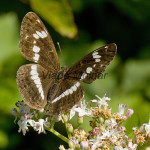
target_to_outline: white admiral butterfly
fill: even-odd
[[[87,83],[91,83],[99,77],[105,70],[105,69],[113,59],[116,53],[116,44],[112,43],[97,49],[87,55],[76,63],[70,68],[64,67],[60,68],[59,62],[55,47],[51,38],[51,37],[46,28],[38,16],[32,12],[28,12],[25,16],[22,22],[21,29],[21,36],[22,40],[20,42],[20,49],[23,56],[28,60],[37,63],[35,64],[27,64],[20,67],[17,73],[17,84],[20,92],[26,104],[30,106],[31,108],[39,110],[45,107],[46,103],[50,104],[49,109],[49,115],[59,114],[65,112],[73,107],[77,103],[78,103],[83,96],[84,92],[83,86],[81,85],[81,81]]]

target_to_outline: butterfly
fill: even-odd
[[[91,52],[81,59],[70,68],[64,67],[60,67],[59,61],[55,47],[51,37],[46,28],[39,17],[33,12],[29,12],[24,16],[21,26],[21,40],[19,46],[22,55],[28,60],[35,63],[33,64],[27,64],[20,67],[17,72],[17,85],[21,95],[27,105],[33,109],[40,110],[44,108],[49,103],[49,115],[56,115],[65,112],[70,109],[81,100],[84,94],[84,89],[80,82],[84,82],[90,84],[95,80],[100,77],[100,75],[104,72],[106,68],[113,59],[116,53],[117,49],[116,44],[112,43],[99,48]]]

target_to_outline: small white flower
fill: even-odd
[[[135,131],[137,130],[137,127],[133,127],[132,130]]]
[[[112,118],[109,120],[105,120],[105,125],[107,125],[109,129],[110,129],[114,128],[117,124],[115,120]]]
[[[114,150],[130,150],[128,148],[124,148],[121,146],[116,146],[115,145]]]
[[[102,140],[101,136],[98,135],[96,138],[97,139],[90,139],[89,141],[92,146],[92,148],[91,146],[92,150],[96,150],[94,149],[98,148],[102,146]]]
[[[11,114],[15,116],[18,116],[19,114],[19,113],[16,108],[12,108],[11,110]]]
[[[63,121],[62,117],[59,113],[59,115],[53,115],[51,119],[55,121],[56,122]]]
[[[47,120],[50,118],[46,117],[48,118],[45,118],[44,125],[45,127],[50,128],[50,122]]]
[[[128,142],[128,145],[127,145],[130,150],[136,150],[138,145],[136,144],[131,143],[133,142]]]
[[[82,141],[81,140],[80,145],[81,150],[88,150],[88,142],[86,141]]]
[[[33,128],[37,131],[38,131],[38,134],[42,133],[46,133],[44,127],[43,128],[44,123],[44,119],[39,119],[39,121],[38,122],[34,122]]]
[[[108,139],[113,143],[117,142],[119,136],[117,135],[119,135],[121,131],[116,128],[114,128],[110,130],[104,130],[106,131],[102,132],[102,134],[101,138],[104,139]]]
[[[111,99],[107,97],[105,97],[106,93],[101,99],[99,96],[95,95],[99,100],[93,99],[95,100],[91,100],[91,102],[93,102],[97,103],[98,107],[100,108],[102,106],[108,106],[108,103],[105,101],[110,101]]]
[[[19,120],[18,122],[19,128],[18,132],[21,132],[21,130],[24,136],[26,133],[27,130],[28,132],[27,121],[23,121]]]
[[[81,117],[85,115],[88,116],[92,116],[92,114],[90,110],[86,108],[87,106],[86,102],[85,104],[85,99],[83,99],[80,103],[80,107],[77,107],[73,109],[75,110],[73,111],[78,112],[78,116]],[[73,112],[72,111],[72,113],[73,113]]]
[[[79,106],[75,105],[74,105],[70,111],[70,115],[69,118],[70,120],[74,117],[75,113],[75,109]]]
[[[29,114],[27,115],[21,116],[21,118],[18,122],[19,128],[18,132],[21,132],[22,130],[23,134],[24,136],[26,133],[27,130],[28,132],[28,126],[33,126],[34,122],[34,120],[30,119],[33,117]]]
[[[42,133],[46,133],[45,128],[44,130],[44,125],[46,127],[50,127],[50,123],[48,122],[47,121],[47,117],[46,120],[42,119],[39,119],[38,122],[34,122],[33,128],[37,131],[38,131],[38,134]]]
[[[30,107],[27,105],[22,101],[18,101],[16,104],[16,105],[19,109],[19,113],[24,114],[30,113]]]
[[[127,118],[130,118],[134,112],[132,109],[127,109],[126,114]]]
[[[145,123],[144,126],[145,124],[145,130],[149,137],[150,137],[150,118],[148,124]]]
[[[74,137],[76,138],[72,138],[71,141],[72,142],[76,145],[80,144],[79,143],[79,137]]]
[[[19,117],[19,113],[16,108],[12,108],[11,110],[11,114],[15,116],[14,124],[15,122],[16,124],[17,118],[18,115]]]
[[[126,107],[127,107],[127,105],[121,104],[119,104],[119,110],[118,114],[123,115]]]
[[[16,104],[16,105],[19,109],[19,112],[16,108],[12,108],[11,110],[11,114],[12,114],[17,117],[18,116],[23,116],[25,114],[30,114],[30,107],[27,105],[22,101],[18,101]]]

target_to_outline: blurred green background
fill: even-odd
[[[27,150],[40,149],[51,150],[49,149],[57,150],[60,144],[65,144],[62,141],[50,133],[39,135],[31,129],[25,136],[18,132],[18,125],[14,124],[14,116],[12,116],[10,112],[11,108],[15,107],[15,102],[21,99],[16,83],[16,73],[19,67],[20,66],[29,62],[22,57],[19,50],[20,30],[21,22],[25,14],[30,11],[35,11],[43,21],[50,33],[55,44],[59,57],[60,62],[63,67],[62,57],[58,49],[57,42],[59,40],[66,64],[69,67],[85,55],[95,49],[108,43],[115,42],[118,47],[117,55],[104,73],[108,73],[105,79],[99,79],[89,85],[84,84],[85,90],[85,97],[87,101],[95,98],[95,93],[101,97],[106,93],[112,100],[110,103],[113,112],[117,112],[119,103],[127,104],[129,108],[134,109],[134,115],[126,122],[127,134],[131,136],[132,127],[138,126],[148,122],[150,113],[150,0],[76,0],[5,0],[0,1],[0,149],[20,149]],[[55,129],[64,134],[66,134],[63,126],[61,123],[57,123]],[[91,129],[87,125],[87,121],[85,118],[86,130]],[[74,123],[75,119],[72,120]]]

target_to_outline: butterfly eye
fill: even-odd
[[[62,78],[63,78],[64,74],[62,71],[58,76],[58,80]]]

